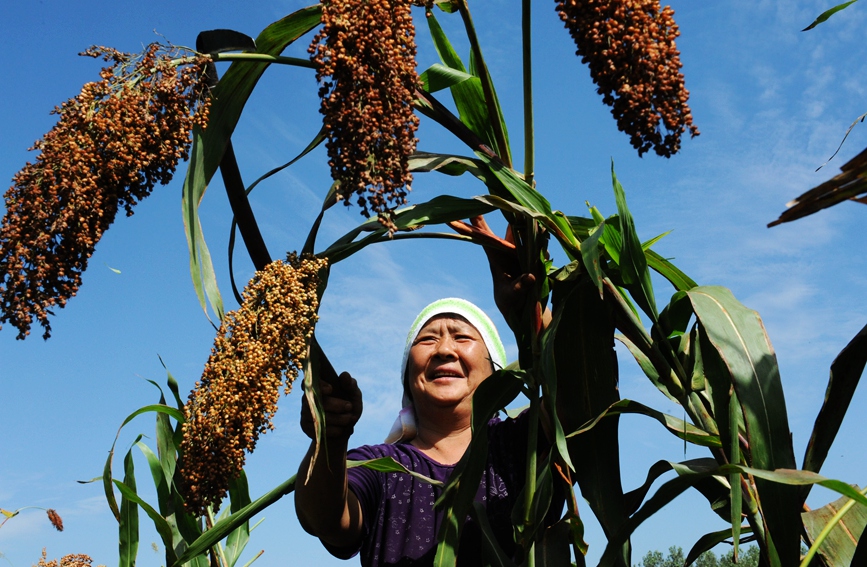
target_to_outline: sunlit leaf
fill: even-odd
[[[821,14],[808,26],[801,31],[807,31],[828,20],[833,15],[858,1],[859,0],[849,0],[849,1],[842,3],[827,10]]]

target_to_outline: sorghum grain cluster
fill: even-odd
[[[47,560],[47,551],[44,547],[42,551],[42,556],[38,563],[33,567],[91,567],[92,563],[92,558],[85,554],[69,554],[62,557],[59,561],[57,559]]]
[[[53,509],[46,510],[47,516],[49,520],[52,525],[57,531],[62,532],[64,528],[62,519],[58,513]]]
[[[693,137],[699,134],[687,102],[690,93],[685,89],[679,52],[674,43],[680,31],[673,18],[674,11],[669,7],[660,8],[659,0],[558,0],[557,10],[577,45],[577,53],[588,66],[604,102],[611,107],[619,129],[629,135],[631,143],[641,155],[653,148],[658,155],[669,157],[679,150],[682,133],[688,130]]]
[[[240,474],[245,461],[245,451],[252,452],[259,436],[273,427],[271,419],[276,410],[282,383],[288,394],[301,366],[317,318],[319,271],[327,265],[326,261],[311,255],[298,256],[291,253],[285,262],[275,261],[254,276],[243,292],[243,302],[238,310],[227,313],[219,331],[201,379],[196,385],[185,408],[186,420],[183,426],[182,457],[182,490],[188,510],[201,515],[209,504],[217,508],[227,491],[230,480]]]
[[[28,163],[13,177],[13,184],[5,195],[6,211],[0,229],[0,325],[7,322],[19,329],[18,340],[29,334],[34,318],[42,325],[47,340],[51,330],[48,318],[55,306],[63,307],[78,289],[89,259],[104,231],[110,226],[121,206],[131,216],[135,205],[152,191],[156,183],[169,183],[179,160],[187,158],[193,124],[205,125],[207,117],[203,71],[208,58],[152,43],[142,54],[132,55],[104,47],[92,47],[81,55],[101,57],[111,64],[100,71],[101,80],[85,84],[80,93],[52,111],[60,117],[55,126],[30,148],[40,152],[33,163]]]
[[[374,212],[387,222],[393,208],[405,203],[412,179],[408,166],[408,158],[416,148],[415,132],[418,126],[418,119],[413,112],[414,91],[419,87],[415,58],[416,50],[410,0],[329,0],[322,4],[322,28],[308,48],[317,67],[317,79],[320,83],[321,110],[327,132],[326,144],[333,179],[340,182],[339,194],[348,206],[354,193],[365,217]]]

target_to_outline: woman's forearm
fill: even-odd
[[[353,493],[348,489],[346,467],[346,453],[348,440],[328,439],[327,446],[318,456],[308,479],[308,472],[315,447],[313,442],[299,468],[295,492],[296,513],[303,528],[332,546],[339,548],[353,545],[357,542],[361,532],[361,513],[359,504]]]

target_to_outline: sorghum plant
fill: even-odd
[[[533,273],[535,284],[518,313],[508,321],[518,343],[520,368],[501,369],[480,385],[473,397],[473,424],[482,424],[522,393],[529,403],[526,484],[512,516],[517,555],[507,558],[492,536],[488,560],[504,566],[534,566],[539,558],[583,565],[586,548],[577,498],[566,498],[567,509],[552,526],[543,523],[556,484],[570,495],[577,484],[607,535],[601,565],[630,566],[629,537],[636,527],[687,488],[697,488],[731,527],[702,538],[689,553],[688,561],[727,538],[737,545],[748,531],[759,542],[763,564],[776,567],[797,564],[805,520],[800,516],[807,490],[793,485],[824,484],[867,506],[863,493],[817,475],[843,415],[867,335],[845,350],[802,466],[797,470],[776,358],[758,314],[744,307],[724,288],[700,285],[639,240],[623,189],[611,167],[617,214],[606,218],[593,206],[585,218],[555,210],[534,181],[529,0],[523,0],[525,170],[513,167],[503,115],[466,0],[331,0],[289,15],[244,42],[246,53],[230,54],[236,43],[213,46],[212,61],[236,59],[213,90],[208,128],[194,140],[203,162],[188,171],[184,189],[185,220],[194,219],[200,199],[216,170],[238,169],[228,144],[245,103],[269,64],[286,64],[316,69],[324,133],[334,185],[323,197],[323,206],[299,255],[273,264],[261,238],[244,241],[258,271],[246,290],[239,310],[226,314],[201,379],[193,392],[182,412],[163,403],[153,410],[177,419],[174,430],[158,419],[163,440],[184,439],[176,448],[181,467],[175,470],[175,445],[158,459],[164,473],[159,519],[151,514],[167,544],[167,566],[202,560],[212,545],[293,488],[292,478],[250,505],[232,501],[232,514],[204,528],[191,517],[210,517],[232,483],[244,483],[243,459],[270,425],[280,387],[304,371],[304,389],[323,443],[319,380],[330,369],[312,333],[328,270],[369,245],[414,238],[448,238],[484,246],[492,254],[505,252],[517,265],[514,274]],[[671,9],[653,0],[563,0],[555,4],[604,100],[640,156],[651,150],[667,158],[679,151],[682,134],[696,135],[675,38],[680,34]],[[652,417],[672,434],[709,450],[707,458],[653,466],[646,484],[628,493],[621,486],[618,416],[624,412]],[[463,519],[470,513],[487,453],[477,436],[437,499],[445,518],[434,562],[442,567],[456,564]],[[613,344],[616,335],[629,349],[657,390],[684,409],[684,421],[620,396]],[[484,184],[484,193],[471,198],[443,195],[402,209],[413,172],[470,173]],[[322,217],[339,198],[350,205],[353,197],[370,219],[324,248],[316,242]],[[446,128],[472,154],[416,152],[416,111]],[[8,291],[2,315],[26,328],[31,308],[45,327],[46,308],[70,296],[57,293],[35,304],[26,293]],[[411,3],[420,5],[441,61],[417,76]],[[197,220],[186,224],[194,279],[216,291],[216,277],[197,252],[206,246]],[[436,7],[459,16],[472,52],[466,67],[433,14]],[[321,25],[309,48],[312,62],[280,56],[284,48]],[[104,481],[121,489],[123,506],[138,502],[131,463],[122,482],[111,478],[110,461]],[[656,271],[675,288],[671,300],[659,310],[649,271]],[[480,215],[500,212],[509,226],[507,238],[496,237]],[[246,187],[225,183],[233,207],[248,205]],[[536,450],[539,427],[551,433],[551,450],[541,457]],[[677,472],[651,499],[644,499],[656,478],[673,470]],[[187,154],[180,141],[159,155],[175,160]],[[235,210],[241,229],[255,227],[255,216]],[[433,95],[446,88],[453,94],[454,112]],[[559,245],[568,262],[556,267],[548,247]],[[125,206],[147,193],[133,190],[129,197],[113,197]],[[457,234],[422,230],[439,223],[456,229]],[[185,518],[175,535],[168,519],[179,513]],[[111,179],[100,178],[88,187],[116,187]],[[122,524],[112,490],[106,496]],[[53,238],[53,224],[36,229]],[[20,265],[11,271],[20,279],[27,270]],[[544,326],[543,313],[549,305],[552,317]],[[39,211],[39,196],[26,198]],[[30,187],[29,176],[15,186]],[[58,153],[76,155],[65,146]]]

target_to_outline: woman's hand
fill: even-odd
[[[327,438],[332,439],[348,440],[354,431],[354,427],[361,415],[363,409],[362,394],[356,380],[346,371],[338,376],[335,385],[320,380],[320,395],[325,418],[325,434]],[[306,398],[302,397],[301,424],[302,431],[311,439],[315,437],[313,417]]]

